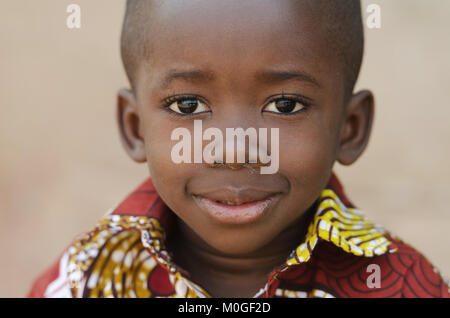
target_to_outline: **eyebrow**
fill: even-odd
[[[174,80],[179,79],[189,82],[195,82],[199,83],[200,82],[213,81],[215,77],[212,71],[208,71],[194,70],[182,71],[175,69],[171,69],[164,77],[161,82],[160,87],[165,88]]]
[[[317,87],[321,87],[318,81],[311,75],[305,72],[301,71],[285,71],[269,70],[265,70],[257,73],[255,77],[257,80],[268,83],[268,84],[276,82],[281,82],[291,80],[296,80],[310,83]]]
[[[307,73],[302,71],[287,71],[265,70],[264,71],[260,71],[255,74],[255,80],[269,84],[276,82],[281,82],[290,80],[294,80],[308,82],[318,87],[321,86],[315,78]],[[169,70],[161,81],[160,88],[167,88],[171,82],[178,79],[188,82],[198,83],[210,81],[214,81],[215,77],[214,72],[206,70],[205,71],[196,69],[184,71],[175,69]]]

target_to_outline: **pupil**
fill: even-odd
[[[187,100],[179,101],[177,106],[182,113],[192,113],[197,109],[198,105],[198,104],[197,100],[194,99],[191,99]]]
[[[280,112],[287,113],[291,112],[295,107],[296,103],[296,101],[283,99],[285,100],[278,100],[276,103],[276,107]]]

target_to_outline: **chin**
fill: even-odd
[[[247,255],[256,252],[264,247],[268,243],[272,240],[268,239],[268,235],[251,228],[247,228],[242,230],[242,232],[234,229],[230,231],[218,231],[216,237],[212,239],[207,239],[205,240],[211,247],[220,252],[227,255],[234,256],[238,256]]]

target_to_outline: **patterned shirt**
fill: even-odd
[[[264,286],[253,297],[292,297],[296,298],[317,297],[449,297],[449,283],[427,259],[413,248],[388,232],[380,226],[370,223],[356,207],[348,200],[337,177],[333,174],[327,186],[313,205],[313,214],[305,237],[287,258],[285,262],[273,270]],[[122,202],[103,217],[94,229],[77,237],[63,252],[54,264],[37,278],[26,297],[210,297],[207,291],[191,279],[188,273],[172,261],[173,257],[166,247],[166,240],[174,226],[175,215],[160,198],[149,177]]]

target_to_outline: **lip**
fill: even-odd
[[[245,224],[255,222],[259,219],[278,201],[279,193],[270,193],[250,190],[232,191],[225,189],[224,190],[212,192],[205,195],[192,195],[195,201],[202,211],[206,212],[212,219],[219,223],[226,224],[234,224],[232,225]]]

